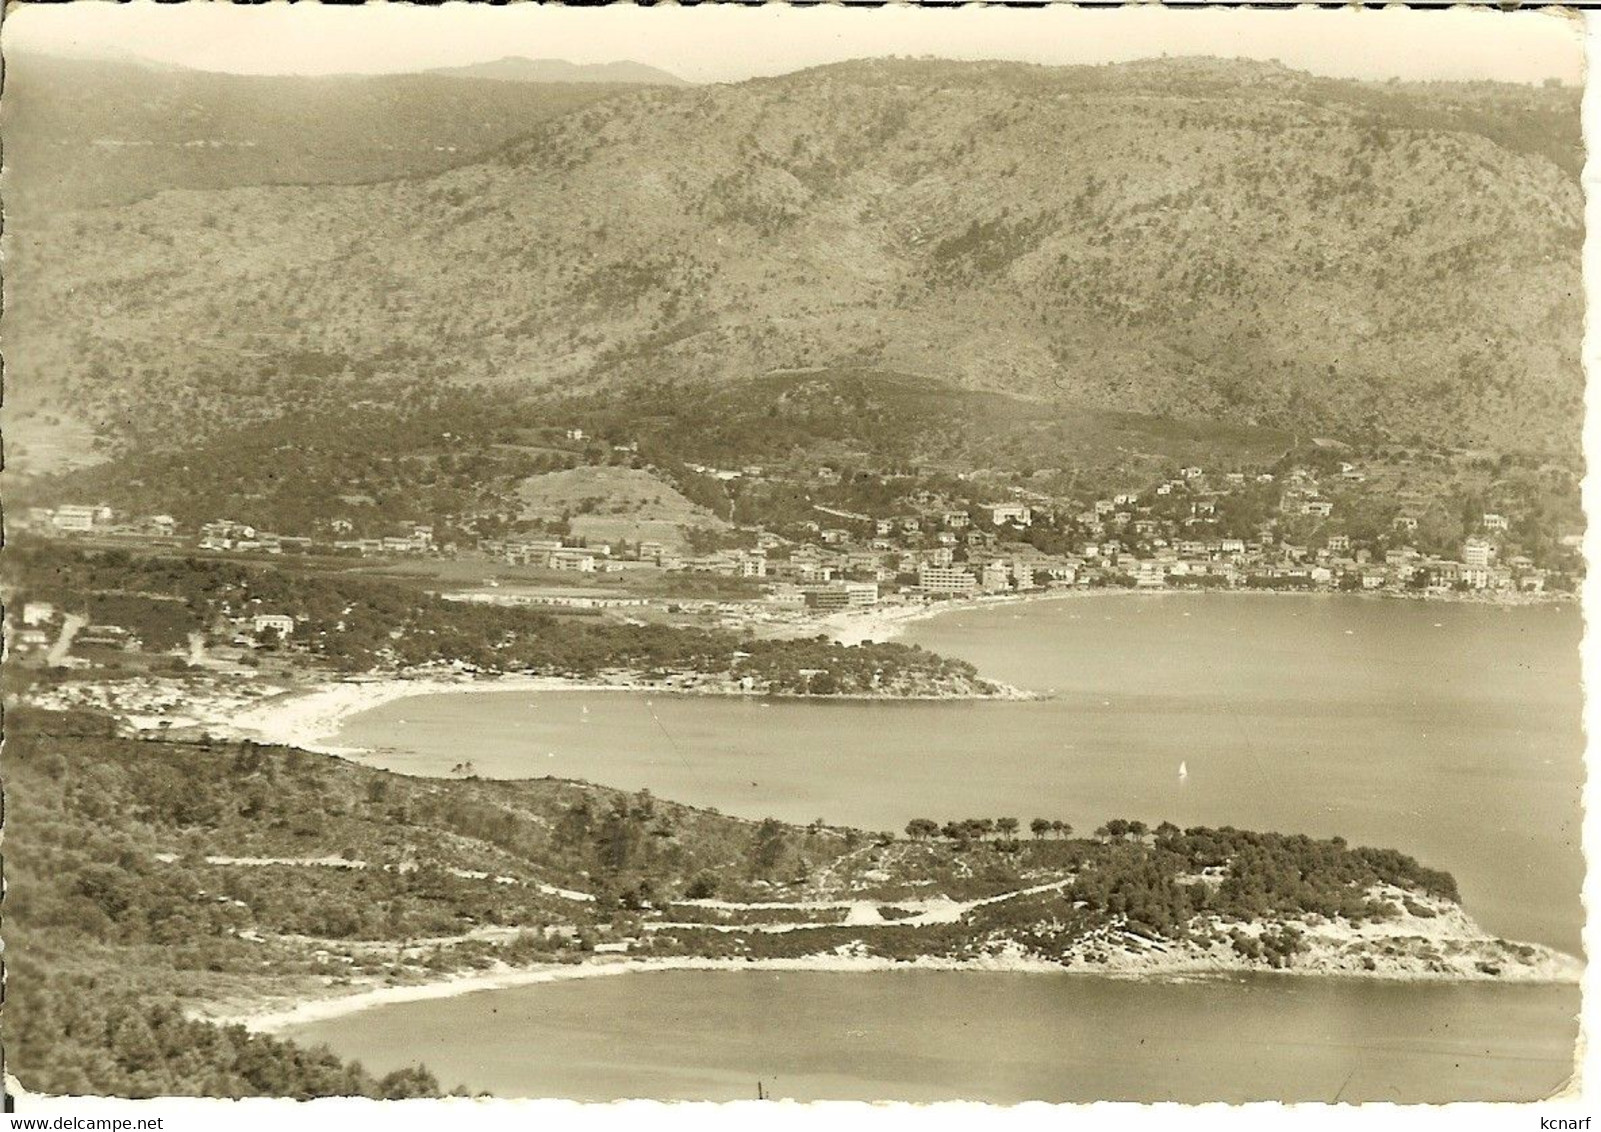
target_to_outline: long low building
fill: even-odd
[[[979,586],[979,580],[974,574],[963,568],[955,566],[938,566],[925,563],[919,567],[917,588],[924,593],[969,594],[976,592]]]
[[[873,582],[837,581],[825,585],[800,587],[806,604],[810,608],[823,609],[838,609],[874,605],[879,601],[879,585]]]
[[[642,597],[603,595],[463,591],[439,594],[442,600],[467,603],[507,606],[537,606],[584,609],[596,609],[641,607],[649,604],[649,599]]]

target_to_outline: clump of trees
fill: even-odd
[[[1366,895],[1374,886],[1387,885],[1424,892],[1455,902],[1459,895],[1451,874],[1427,868],[1393,850],[1349,847],[1342,839],[1315,840],[1304,836],[1199,827],[1182,830],[1166,822],[1147,838],[1141,822],[1115,821],[1106,823],[1109,836],[1085,862],[1069,891],[1071,898],[1159,933],[1184,935],[1187,923],[1202,912],[1237,921],[1274,921],[1316,915],[1359,922],[1394,916],[1394,906]],[[1202,877],[1210,871],[1216,884]]]
[[[943,823],[922,817],[912,819],[905,828],[906,836],[916,842],[939,838],[960,843],[998,839],[1004,841],[1015,840],[1022,825],[1016,817],[972,818],[947,821]],[[1029,824],[1030,831],[1036,839],[1069,837],[1073,830],[1070,824],[1062,820],[1036,817]]]
[[[908,838],[918,841],[940,838],[960,844],[993,840],[1008,843],[1016,840],[1021,824],[1017,818],[1008,816],[996,818],[971,818],[947,821],[942,824],[927,818],[913,818],[904,829]],[[1065,822],[1053,822],[1036,818],[1030,826],[1036,838],[1042,837],[1048,832],[1070,833],[1071,827]]]
[[[432,1095],[438,1086],[420,1071],[378,1078],[316,1051],[182,1020],[183,1001],[251,990],[293,993],[308,976],[393,973],[406,941],[439,936],[459,941],[403,962],[441,972],[495,962],[572,961],[601,939],[630,934],[640,919],[684,896],[741,895],[756,881],[808,875],[846,850],[847,833],[829,827],[752,823],[629,793],[552,780],[413,779],[291,749],[247,743],[143,741],[117,736],[108,717],[20,707],[7,712],[7,950],[14,974],[5,1017],[7,1065],[31,1088],[66,1093],[249,1095]],[[508,940],[474,940],[474,928],[496,926],[524,929]],[[596,897],[580,902],[545,890],[560,884]],[[229,863],[238,858],[281,858],[274,864]]]
[[[456,937],[424,961],[435,972],[502,961],[575,960],[603,939],[641,935],[639,924],[683,900],[723,895],[736,900],[816,877],[862,844],[860,831],[731,818],[637,794],[555,780],[416,779],[289,749],[246,743],[143,741],[117,736],[109,718],[85,713],[47,713],[24,706],[7,712],[7,952],[17,974],[6,1012],[7,1060],[32,1088],[69,1092],[405,1096],[438,1090],[420,1070],[376,1079],[325,1054],[184,1020],[182,1000],[258,986],[284,990],[328,972],[311,948],[359,940],[399,945],[422,936]],[[1068,823],[1036,817],[1025,840],[1016,817],[910,821],[906,835],[922,844],[880,854],[903,862],[907,877],[861,894],[894,917],[912,882],[934,880],[946,894],[1001,895],[1051,879],[1056,887],[975,907],[957,923],[907,925],[876,932],[809,915],[805,933],[720,933],[703,926],[650,933],[650,950],[707,955],[795,955],[863,945],[892,958],[977,955],[1003,938],[1054,956],[1100,928],[1178,939],[1212,921],[1264,926],[1228,937],[1240,953],[1275,966],[1291,962],[1300,944],[1289,923],[1308,914],[1357,920],[1397,914],[1392,904],[1366,895],[1378,884],[1456,901],[1455,879],[1392,850],[1349,847],[1343,840],[1111,819],[1092,837],[1072,839]],[[509,927],[515,940],[490,945],[475,927]],[[595,896],[588,901],[546,891],[554,884]],[[384,957],[359,970],[378,974],[401,960]],[[236,858],[287,858],[245,868]],[[378,952],[351,946],[345,960]]]
[[[346,1062],[325,1047],[309,1049],[269,1036],[249,1033],[243,1026],[221,1026],[185,1017],[174,1001],[152,1001],[115,979],[57,975],[28,956],[18,957],[7,1005],[8,1066],[30,1090],[59,1095],[111,1095],[138,1098],[193,1095],[234,1098],[260,1096],[310,1099],[319,1097],[358,1096],[388,1100],[441,1097],[440,1084],[429,1070],[417,1065],[375,1077],[356,1062]]]
[[[1359,922],[1397,915],[1394,904],[1367,895],[1375,886],[1386,885],[1457,901],[1456,883],[1449,873],[1433,870],[1394,850],[1349,847],[1343,839],[1316,840],[1304,836],[1202,827],[1181,828],[1166,820],[1153,828],[1141,819],[1114,818],[1097,828],[1092,838],[1070,841],[1060,849],[1052,842],[1069,838],[1073,828],[1065,822],[1036,817],[1029,824],[1035,840],[1025,851],[1026,860],[1071,870],[1071,883],[1058,890],[987,906],[972,922],[1006,930],[1011,938],[1053,941],[1042,953],[1055,955],[1090,928],[1115,924],[1128,931],[1153,938],[1185,938],[1196,928],[1197,917],[1271,925],[1311,915]],[[1015,820],[973,818],[942,823],[918,817],[907,824],[906,835],[917,842],[941,841],[958,854],[985,842],[1003,849],[1018,830]],[[1264,932],[1236,932],[1231,938],[1238,953],[1277,966],[1287,965],[1302,944],[1295,930],[1274,928]],[[1408,906],[1427,909],[1408,897]]]
[[[943,825],[928,818],[914,818],[906,824],[906,835],[915,841],[926,841],[932,837],[945,837],[946,841],[966,842],[973,841],[989,841],[993,836],[1008,842],[1018,835],[1018,818],[964,818],[958,821],[948,821]]]
[[[147,596],[139,607],[162,619],[150,632],[163,643],[178,643],[190,632],[207,632],[227,617],[268,610],[296,617],[296,631],[285,644],[326,665],[349,672],[462,662],[484,672],[530,672],[585,677],[613,668],[652,674],[749,675],[760,690],[783,694],[838,695],[933,690],[977,691],[986,687],[972,664],[899,643],[866,643],[852,647],[827,640],[747,640],[727,631],[560,616],[536,609],[488,607],[447,601],[400,584],[182,556],[136,556],[120,550],[96,551],[50,543],[8,550],[6,566],[14,592],[76,608],[89,595],[137,593]]]

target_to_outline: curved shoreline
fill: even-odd
[[[510,674],[487,678],[467,676],[405,676],[331,681],[273,696],[238,714],[214,714],[204,722],[218,733],[343,757],[367,753],[364,748],[334,745],[330,742],[352,717],[400,699],[418,696],[502,692],[628,692],[661,695],[728,695],[826,702],[944,702],[964,697],[946,695],[787,697],[728,689],[666,688],[620,676],[609,681]],[[866,607],[843,611],[813,623],[833,641],[848,646],[893,640],[914,624],[943,615],[1052,602],[1124,596],[1159,597],[1200,596],[1214,591],[1098,589],[1074,589]],[[1400,595],[1312,593],[1264,590],[1229,590],[1227,596],[1300,597],[1352,597],[1367,600],[1413,600]],[[1044,694],[991,681],[998,693],[970,698],[1005,702],[1044,698]],[[1486,602],[1466,598],[1453,604],[1480,604],[1510,608],[1512,603]],[[1518,604],[1561,604],[1556,598]]]
[[[365,748],[333,745],[329,742],[352,717],[398,700],[419,696],[506,692],[631,692],[663,695],[720,694],[803,700],[897,702],[942,702],[957,698],[949,695],[886,696],[772,697],[767,693],[664,688],[623,678],[609,681],[511,674],[487,678],[467,676],[392,677],[330,681],[274,696],[235,716],[207,720],[210,726],[235,736],[344,758],[367,753]],[[849,646],[893,638],[911,622],[976,608],[1079,596],[1070,592],[885,607],[844,612],[816,623],[834,642]],[[992,681],[998,693],[978,698],[1011,701],[1038,698],[1036,694]]]
[[[311,998],[297,1002],[290,996],[223,1020],[265,1032],[297,1027],[382,1006],[608,975],[673,970],[730,971],[783,970],[850,973],[889,971],[1011,972],[1154,981],[1228,978],[1257,973],[1402,982],[1571,983],[1579,981],[1582,961],[1541,946],[1541,956],[1526,965],[1515,964],[1493,974],[1456,967],[1429,970],[1417,964],[1379,958],[1377,970],[1354,969],[1350,956],[1339,962],[1329,955],[1307,955],[1304,964],[1277,972],[1227,955],[1193,953],[1179,949],[1114,955],[1111,963],[1059,962],[1004,955],[968,961],[923,957],[909,961],[831,953],[783,959],[623,958],[466,972],[408,985],[351,985],[310,990]],[[360,754],[360,750],[326,745],[351,716],[409,696],[487,692],[618,691],[659,695],[718,694],[725,689],[666,689],[615,675],[611,682],[528,676],[505,676],[491,679],[441,673],[411,678],[345,681],[290,692],[262,702],[226,721],[228,726],[249,728],[273,741],[338,755]],[[1078,600],[1102,596],[1145,596],[1134,590],[1093,590],[1004,596],[850,611],[827,620],[838,641],[855,627],[858,640],[883,640],[910,625],[939,615],[1043,601]],[[1292,598],[1362,596],[1372,600],[1384,595],[1326,595],[1293,593]],[[1150,591],[1158,596],[1172,596],[1179,591]],[[1245,591],[1283,598],[1275,591]]]
[[[396,678],[328,682],[276,696],[220,724],[231,733],[275,745],[290,746],[317,753],[346,757],[367,753],[364,748],[332,745],[328,742],[355,716],[395,701],[418,696],[451,695],[486,692],[641,691],[642,687],[572,681],[554,677],[507,676],[492,679]]]
[[[1467,594],[1448,596],[1362,591],[1252,589],[1098,588],[1048,590],[1040,592],[1000,594],[849,609],[822,619],[817,625],[826,628],[831,639],[844,645],[889,641],[901,635],[908,626],[944,614],[1059,601],[1117,597],[1166,598],[1186,597],[1265,598],[1351,598],[1369,601],[1433,602],[1459,606],[1508,609],[1573,604],[1578,598],[1564,594],[1523,595],[1516,600],[1477,597]]]
[[[454,677],[401,677],[331,681],[272,697],[236,716],[207,720],[210,725],[231,735],[345,758],[367,753],[364,748],[333,745],[329,742],[352,717],[395,701],[416,696],[503,692],[569,692],[618,691],[667,695],[710,694],[622,680],[614,682],[576,680],[559,677],[507,675],[492,678]],[[846,646],[888,641],[900,635],[908,625],[942,615],[997,607],[1133,593],[1124,589],[1004,595],[959,600],[866,607],[825,617],[814,624],[835,642]],[[880,702],[945,702],[956,696],[831,696],[827,697],[782,697],[832,702],[852,700]],[[1039,698],[1039,694],[994,682],[999,694],[977,698],[1011,701]],[[732,695],[764,695],[757,693],[728,692]]]
[[[964,960],[925,956],[910,960],[830,954],[774,959],[723,959],[692,957],[550,964],[455,975],[412,985],[386,986],[235,1014],[202,1015],[221,1025],[241,1025],[252,1032],[275,1033],[388,1006],[445,999],[530,986],[620,975],[675,971],[727,973],[747,971],[783,971],[855,974],[900,972],[989,973],[1062,976],[1131,981],[1215,979],[1256,975],[1417,983],[1473,983],[1508,985],[1578,985],[1583,975],[1572,958],[1552,951],[1549,965],[1513,976],[1384,967],[1371,971],[1332,970],[1313,965],[1266,970],[1244,961],[1232,962],[1205,955],[1163,956],[1116,965],[1066,964],[1014,954]]]
[[[333,681],[273,696],[238,715],[206,720],[211,733],[340,757],[351,757],[372,753],[366,748],[329,743],[353,717],[395,701],[415,697],[509,692],[630,693],[638,695],[727,697],[825,703],[940,703],[961,700],[988,702],[1014,702],[1036,700],[1043,696],[993,681],[994,693],[968,696],[944,694],[914,695],[790,695],[734,690],[661,687],[650,683],[587,681],[557,677],[509,675],[485,679],[456,679],[395,677],[360,681]]]
[[[849,610],[823,618],[818,624],[834,642],[853,647],[868,642],[882,643],[900,636],[909,625],[945,614],[1016,605],[1033,604],[1092,596],[1095,591],[1048,591],[1043,593],[1003,595],[950,600],[885,605]],[[1105,594],[1127,592],[1107,590]]]

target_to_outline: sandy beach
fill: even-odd
[[[627,692],[688,696],[771,696],[775,693],[749,692],[734,688],[670,688],[623,679],[604,682],[545,677],[511,675],[493,678],[473,679],[393,678],[351,682],[329,682],[306,689],[285,691],[238,713],[208,712],[201,705],[195,710],[210,733],[237,739],[247,739],[341,757],[352,757],[366,753],[362,748],[341,746],[329,742],[351,717],[394,701],[411,697],[506,692],[532,693],[555,692]],[[1036,694],[992,681],[993,693],[968,697],[989,700],[1026,700],[1039,698]],[[945,701],[958,697],[943,694],[896,696],[897,700]],[[826,697],[831,700],[876,700],[890,697],[846,694]]]
[[[832,641],[852,647],[868,642],[885,642],[899,635],[909,624],[966,606],[945,602],[941,603],[913,603],[866,607],[841,611],[821,619],[818,626]]]
[[[886,642],[900,635],[908,625],[945,614],[1007,606],[1080,598],[1097,593],[1127,592],[1109,591],[1052,590],[1035,593],[1001,594],[960,599],[875,605],[844,610],[821,619],[817,624],[829,638],[841,644],[853,646],[868,642]]]
[[[270,1033],[396,1004],[446,999],[475,993],[594,978],[665,971],[806,971],[844,974],[895,971],[991,972],[1147,980],[1231,977],[1268,971],[1227,948],[1172,942],[1157,947],[1115,948],[1101,957],[1075,956],[1064,963],[1029,957],[1016,948],[980,958],[963,960],[926,956],[906,961],[858,953],[828,953],[780,959],[718,959],[693,957],[605,960],[515,968],[506,966],[410,985],[377,987],[305,1001],[288,1007],[276,1001],[242,1013],[205,1015],[212,1022],[242,1025],[255,1032]],[[1479,953],[1475,948],[1431,967],[1405,956],[1380,958],[1370,969],[1346,950],[1355,937],[1313,937],[1313,946],[1291,967],[1274,973],[1295,976],[1430,982],[1456,981],[1542,983],[1579,982],[1583,965],[1575,958],[1540,946],[1533,961],[1492,974],[1478,968]],[[1482,934],[1473,944],[1487,947],[1494,942]]]
[[[668,689],[619,677],[598,682],[553,677],[511,675],[489,678],[460,675],[441,675],[327,682],[307,689],[291,690],[261,701],[241,712],[231,703],[225,713],[207,713],[206,723],[231,735],[333,755],[352,756],[362,751],[328,743],[351,717],[394,701],[414,696],[506,692],[636,691],[657,694],[746,694],[733,689]],[[844,611],[816,622],[816,627],[838,643],[853,646],[868,641],[888,641],[911,622],[961,610],[1074,596],[1072,593],[1003,596],[963,601],[891,605]],[[1033,698],[1018,689],[998,685],[1000,698]]]
[[[488,971],[450,976],[435,981],[405,986],[387,986],[304,1002],[291,1007],[268,1006],[260,1011],[231,1015],[207,1015],[209,1020],[223,1024],[240,1024],[255,1032],[268,1033],[389,1005],[445,999],[480,992],[620,975],[675,970],[724,971],[769,970],[785,971],[870,972],[898,969],[912,970],[1050,972],[1064,970],[1059,964],[1021,958],[963,962],[926,958],[908,962],[868,956],[830,954],[787,959],[747,960],[686,957],[646,960],[595,961],[572,964],[546,964],[523,968],[502,967]]]
[[[343,757],[361,755],[363,750],[330,743],[352,716],[394,701],[415,696],[493,692],[628,691],[675,695],[761,695],[730,686],[666,687],[617,674],[601,681],[525,675],[480,676],[448,670],[273,687],[212,680],[206,687],[170,682],[130,701],[120,688],[97,689],[93,684],[75,685],[78,703],[55,703],[60,695],[40,701],[50,707],[89,707],[114,713],[135,731],[186,727],[224,738],[247,739]],[[1184,590],[1058,589],[1031,593],[985,595],[953,600],[898,602],[849,609],[788,625],[785,635],[824,635],[845,646],[894,640],[912,624],[946,614],[1136,593],[1144,597],[1174,596]],[[995,691],[985,699],[1038,699],[1041,695],[991,681]],[[1269,590],[1233,591],[1221,596],[1285,597]],[[896,698],[939,700],[954,698],[944,694]],[[880,697],[857,695],[830,698],[874,699]],[[1387,595],[1355,595],[1383,601]]]
[[[639,690],[634,684],[583,682],[552,677],[506,676],[488,679],[456,678],[398,678],[326,683],[307,690],[291,691],[265,701],[242,713],[216,722],[236,736],[327,754],[346,756],[362,753],[359,749],[340,747],[327,743],[351,717],[390,702],[414,696],[464,694],[488,692],[613,691]]]
[[[412,985],[375,986],[286,1005],[271,1000],[252,1010],[206,1017],[260,1032],[273,1032],[393,1004],[446,999],[468,994],[582,979],[661,971],[801,971],[835,973],[902,971],[990,972],[1069,975],[1100,978],[1158,980],[1229,977],[1273,971],[1284,975],[1425,982],[1577,983],[1583,975],[1582,960],[1542,945],[1512,944],[1486,933],[1462,908],[1438,898],[1412,894],[1427,913],[1357,924],[1311,917],[1297,923],[1305,943],[1293,966],[1275,971],[1259,960],[1246,959],[1224,939],[1202,944],[1194,938],[1152,940],[1117,929],[1101,930],[1081,940],[1060,962],[1029,955],[1014,942],[991,954],[963,960],[931,955],[902,960],[869,954],[863,945],[846,945],[832,951],[788,958],[745,959],[693,957],[591,959],[575,963],[513,967],[502,964],[489,970],[459,973]],[[1265,924],[1227,924],[1213,920],[1213,931],[1235,927],[1257,937]],[[1395,900],[1408,893],[1383,885],[1374,893]],[[891,929],[908,927],[904,921],[885,925]]]

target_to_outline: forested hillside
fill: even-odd
[[[906,840],[813,822],[805,827],[731,817],[634,793],[549,778],[507,781],[407,777],[297,750],[231,742],[145,742],[115,735],[109,718],[23,709],[7,713],[7,957],[12,979],[4,1010],[8,1066],[30,1090],[71,1093],[406,1097],[437,1093],[441,1083],[417,1065],[378,1078],[329,1054],[201,1020],[225,1012],[436,979],[449,972],[587,961],[604,941],[646,958],[874,955],[989,960],[1009,950],[1093,970],[1154,945],[1199,947],[1228,969],[1276,969],[1331,961],[1313,929],[1330,921],[1391,927],[1397,933],[1340,949],[1340,974],[1415,961],[1414,971],[1443,971],[1452,954],[1418,936],[1418,925],[1457,915],[1455,880],[1399,853],[1295,836],[1114,819],[1085,839],[1060,820],[1007,818],[909,822]],[[1479,978],[1539,961],[1539,948],[1474,938]],[[843,922],[856,903],[879,909],[871,923]],[[915,919],[930,899],[960,913]]]
[[[5,1007],[7,1066],[29,1089],[67,1094],[269,1096],[365,1095],[394,1098],[438,1094],[439,1084],[417,1067],[376,1078],[328,1053],[188,1018],[198,1005],[278,994],[325,995],[331,967],[322,945],[355,948],[360,960],[339,975],[411,981],[493,961],[574,961],[594,945],[594,926],[657,885],[680,891],[696,873],[712,868],[737,892],[743,877],[817,868],[847,845],[845,831],[760,825],[651,799],[564,782],[444,782],[387,774],[304,752],[247,745],[147,743],[117,738],[104,718],[8,711],[7,959],[12,977]],[[575,919],[584,927],[582,941],[545,943],[540,928]],[[543,891],[545,880],[597,890],[597,902],[576,902]],[[472,926],[513,925],[502,939],[456,936]],[[349,868],[292,864],[341,853]],[[448,963],[436,947],[403,945],[452,936]],[[493,883],[480,871],[487,868],[517,883]]]
[[[1086,69],[903,61],[854,62],[730,86],[646,89],[544,120],[488,159],[422,180],[167,194],[118,209],[54,216],[9,233],[15,301],[8,314],[14,377],[26,401],[52,392],[107,432],[132,424],[157,437],[172,414],[224,418],[261,361],[315,353],[329,385],[353,373],[566,390],[625,389],[640,381],[732,382],[780,369],[865,366],[1057,403],[1352,435],[1546,451],[1576,446],[1581,392],[1577,92],[1556,88],[1351,83],[1320,79],[1267,64],[1166,60]]]

